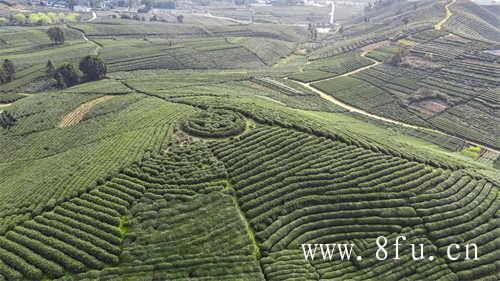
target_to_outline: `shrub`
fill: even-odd
[[[57,82],[57,87],[62,88],[70,87],[77,84],[79,80],[79,78],[78,74],[73,65],[69,64],[66,63],[61,66],[55,71],[54,76]]]
[[[47,30],[47,35],[48,35],[50,40],[55,44],[63,44],[65,41],[65,35],[64,30],[60,27],[52,27]]]
[[[0,126],[5,129],[8,129],[15,125],[16,121],[16,118],[10,113],[6,111],[2,111],[4,112],[0,112]]]
[[[80,61],[79,68],[85,75],[85,79],[89,81],[93,81],[103,79],[107,72],[107,67],[104,61],[98,56],[92,55],[90,55],[85,57]]]

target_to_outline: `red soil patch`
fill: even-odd
[[[441,67],[442,66],[429,60],[427,60],[421,57],[408,55],[409,56],[404,56],[402,60],[402,64],[405,65],[416,68],[421,68],[432,69]]]
[[[412,103],[412,107],[413,107],[424,113],[431,115],[434,115],[443,111],[448,108],[448,106],[445,102],[440,99],[436,98],[428,98],[430,99],[425,99]]]

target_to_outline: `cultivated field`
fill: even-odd
[[[137,13],[116,9],[84,14],[79,22],[22,24],[13,20],[20,6],[5,3],[6,24],[0,27],[0,280],[249,280],[336,280],[419,280],[488,281],[498,280],[500,253],[500,181],[499,16],[489,9],[466,0],[426,1],[383,1],[365,8],[362,1],[341,1],[336,8],[337,21],[326,34],[314,28],[328,22],[330,7],[300,6],[248,6],[222,2],[188,8],[181,5],[175,9]],[[319,249],[314,260],[305,260],[301,245],[305,243],[354,244],[353,258],[343,261],[338,251],[328,260],[321,259]],[[377,261],[377,236],[387,237],[389,258]],[[410,244],[424,244],[426,259],[414,261]],[[59,27],[64,34],[65,42],[55,42],[46,35],[49,28]],[[466,259],[466,244],[476,244],[479,259]],[[394,241],[399,234],[407,237],[394,260]],[[461,246],[448,252],[448,245],[455,243]]]

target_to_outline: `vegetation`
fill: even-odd
[[[107,72],[107,67],[105,63],[100,57],[96,56],[90,56],[90,55],[85,57],[80,61],[79,68],[84,74],[86,76],[83,78],[89,81],[93,81],[103,79]]]
[[[230,111],[222,110],[218,109],[214,110],[209,109],[208,111],[201,112],[195,116],[184,121],[181,127],[184,131],[195,136],[213,138],[220,138],[232,136],[240,134],[246,129],[246,121],[241,114]]]
[[[5,129],[8,129],[14,125],[16,121],[15,117],[11,116],[13,115],[6,111],[2,111],[4,112],[0,112],[0,126]]]
[[[79,81],[79,76],[75,68],[72,64],[63,64],[55,70],[54,74],[54,78],[55,78],[57,82],[57,86],[60,88],[65,88],[70,87],[77,84]]]
[[[55,44],[64,44],[65,40],[65,35],[63,29],[59,27],[52,27],[47,30],[47,34],[52,42]]]
[[[0,24],[1,25],[29,25],[33,26],[38,25],[48,25],[65,23],[74,22],[78,20],[79,15],[75,13],[71,13],[65,14],[61,12],[60,13],[50,12],[45,13],[41,12],[31,13],[26,15],[22,13],[11,14],[9,17],[9,20],[5,19],[4,24]]]
[[[498,279],[500,187],[498,68],[497,43],[498,15],[469,1],[376,1],[365,8],[336,1],[335,25],[326,33],[329,8],[296,4],[292,1],[278,1],[271,6],[248,5],[247,1],[209,3],[205,1],[179,2],[161,1],[114,1],[81,16],[89,21],[61,25],[62,17],[31,6],[0,4],[0,80],[0,280],[205,280],[419,280],[488,281]],[[363,259],[341,260],[338,251],[328,260],[306,261],[300,247],[302,243],[354,244],[354,255]],[[390,259],[376,260],[377,236],[387,236]],[[435,259],[413,260],[409,243],[423,244],[426,255]],[[465,244],[476,243],[480,259],[465,259]],[[395,238],[406,235],[405,245],[399,248],[400,259],[393,260]],[[458,243],[462,248],[450,250],[457,260],[447,258],[447,245]],[[153,8],[168,9],[180,9],[147,16]],[[113,4],[130,9],[126,11],[108,6]]]
[[[15,78],[15,74],[16,70],[14,65],[12,61],[8,59],[5,59],[3,62],[1,67],[0,68],[0,84],[10,82]]]

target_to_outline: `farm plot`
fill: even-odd
[[[116,21],[110,20],[105,22],[89,23],[82,23],[71,25],[77,28],[84,31],[87,36],[92,39],[107,38],[111,38],[114,36],[122,36],[136,38],[141,38],[144,36],[157,36],[178,37],[182,36],[186,37],[199,36],[206,34],[206,31],[201,27],[195,25],[185,24],[146,23],[142,23],[135,21]]]
[[[4,27],[0,30],[0,46],[2,47],[0,50],[0,56],[10,56],[25,53],[35,52],[53,48],[53,45],[50,41],[46,33],[48,27],[27,27],[10,26]],[[80,33],[68,28],[64,28],[65,36],[66,41],[71,42],[78,41],[81,37]]]
[[[127,47],[126,51],[118,52],[111,48],[102,50],[102,56],[109,61],[109,65],[110,71],[126,71],[144,69],[156,69],[161,68],[174,70],[187,69],[216,69],[239,68],[258,68],[266,65],[256,55],[244,48],[235,46],[227,43],[220,44],[219,40],[216,46],[212,40],[205,42],[199,42],[196,44],[190,44],[184,43],[170,47],[162,44],[143,46],[139,45],[136,51]]]
[[[49,128],[39,132],[22,135],[2,135],[1,142],[6,151],[2,159],[2,173],[0,185],[3,191],[0,200],[4,207],[2,211],[2,228],[8,228],[12,218],[21,219],[18,215],[26,212],[26,208],[35,213],[43,209],[50,202],[60,202],[72,197],[90,186],[99,178],[137,160],[149,150],[158,150],[164,141],[170,127],[177,122],[182,114],[188,114],[193,111],[188,107],[169,103],[153,98],[147,98],[137,101],[137,96],[132,96],[129,100],[121,99],[122,104],[113,104],[123,107],[119,110],[103,106],[83,122],[62,130],[55,127],[58,121]]]
[[[356,107],[364,109],[375,114],[395,119],[403,120],[408,123],[420,125],[426,125],[426,122],[413,113],[401,107],[394,96],[387,91],[362,80],[346,77],[342,77],[313,83],[313,86],[346,103]]]
[[[461,171],[437,169],[381,153],[374,153],[355,146],[288,130],[263,126],[239,139],[211,145],[215,156],[222,161],[227,169],[241,208],[255,232],[256,239],[264,256],[266,273],[271,275],[288,274],[298,279],[317,276],[310,266],[298,261],[283,265],[276,256],[289,254],[281,259],[294,260],[290,255],[303,243],[343,243],[352,239],[361,245],[376,245],[362,240],[372,241],[381,234],[406,233],[414,241],[424,241],[437,257],[438,262],[418,264],[409,261],[409,251],[405,252],[403,263],[413,264],[401,270],[401,264],[389,262],[380,264],[375,260],[352,264],[346,263],[333,270],[325,265],[312,264],[317,272],[324,272],[339,279],[360,279],[378,276],[399,276],[393,280],[405,278],[412,280],[433,280],[438,277],[455,279],[457,275],[462,280],[473,280],[479,277],[492,278],[497,273],[493,260],[499,257],[500,251],[496,241],[495,215],[498,210],[498,185],[484,178],[474,178]],[[475,241],[486,258],[472,262],[465,260],[444,262],[444,246],[453,241]],[[469,212],[475,213],[473,220],[462,214]],[[377,248],[373,246],[362,251],[373,252]],[[432,232],[424,231],[423,225]]]
[[[373,63],[372,61],[359,55],[359,52],[348,52],[350,53],[335,56],[324,59],[316,60],[312,61],[304,67],[304,72],[295,73],[289,76],[290,78],[304,82],[311,82],[317,80],[338,76],[369,65]]]
[[[57,127],[62,128],[67,127],[78,123],[83,119],[84,115],[90,111],[94,106],[100,103],[104,102],[114,97],[112,96],[102,96],[102,97],[92,100],[83,104],[82,104],[66,115],[63,118]]]
[[[250,234],[233,198],[225,191],[231,188],[227,181],[227,174],[221,162],[216,159],[204,145],[195,143],[182,146],[173,144],[168,153],[154,155],[138,164],[125,169],[123,173],[113,179],[112,183],[117,183],[134,181],[145,187],[144,196],[133,205],[125,218],[123,226],[124,233],[123,250],[120,256],[120,265],[113,267],[108,267],[100,271],[92,271],[60,280],[76,280],[125,278],[129,280],[147,278],[166,280],[233,280],[237,279],[248,280],[264,280],[257,261],[258,249],[253,243]]]
[[[242,46],[246,48],[257,55],[267,66],[272,65],[278,62],[281,58],[285,57],[294,51],[296,47],[296,43],[289,42],[281,40],[272,39],[266,38],[250,37],[246,37],[242,38],[237,37],[235,38],[228,38],[229,42]]]
[[[466,1],[460,1],[449,8],[453,13],[449,20],[445,23],[444,27],[459,35],[476,40],[496,43],[500,42],[500,39],[498,35],[500,31],[500,26],[498,23],[498,18],[492,13],[485,9],[483,9]]]
[[[386,61],[393,57],[395,54],[399,52],[399,48],[396,46],[391,45],[389,46],[385,46],[377,48],[374,50],[369,51],[366,56],[370,58],[374,59],[378,61]]]

